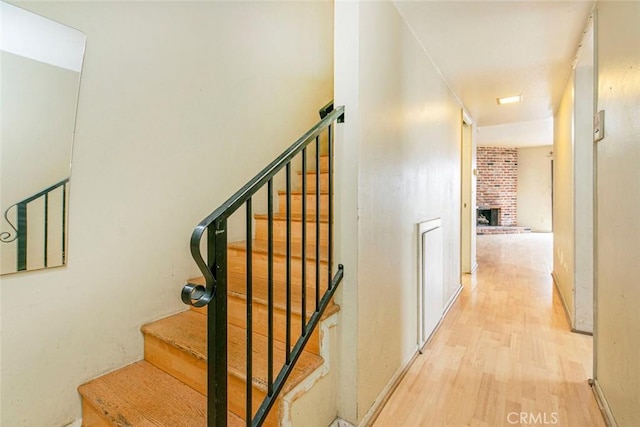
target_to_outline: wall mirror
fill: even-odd
[[[0,140],[0,273],[5,274],[65,265],[67,258],[68,204],[72,149],[80,79],[86,36],[79,31],[4,2],[0,2],[0,103],[1,107]]]

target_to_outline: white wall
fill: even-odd
[[[518,169],[517,212],[518,226],[525,227],[530,227],[533,232],[552,232],[552,188],[551,169],[553,146],[541,146],[539,147],[526,147],[518,148]]]
[[[553,275],[565,304],[573,330],[578,332],[593,333],[593,205],[594,201],[593,190],[594,165],[593,160],[593,115],[594,83],[593,60],[593,32],[589,31],[583,41],[583,47],[576,67],[572,72],[554,119],[554,173],[553,196],[554,266]]]
[[[357,230],[345,230],[339,250],[344,259],[354,260],[349,248],[357,241],[357,271],[345,262],[345,281],[342,287],[341,300],[344,314],[339,326],[340,342],[356,342],[355,355],[342,348],[341,373],[349,377],[350,382],[340,381],[340,416],[354,422],[361,420],[395,374],[417,350],[417,222],[441,216],[444,235],[444,305],[458,288],[460,276],[460,179],[461,107],[393,4],[389,2],[364,2],[356,4],[338,1],[336,8],[336,34],[340,34],[345,47],[336,50],[336,101],[346,104],[346,121],[337,152],[358,159],[357,175],[349,171],[339,179],[356,186],[357,205],[343,204],[340,213],[342,224],[353,223],[356,217]],[[344,163],[340,171],[350,167]]]
[[[574,178],[573,147],[574,139],[573,134],[574,110],[574,80],[573,73],[566,86],[559,106],[554,115],[554,137],[553,194],[553,221],[554,241],[553,276],[564,302],[572,328],[575,322],[574,284],[575,280],[574,256]]]
[[[471,273],[477,266],[476,258],[477,196],[476,142],[476,125],[463,123],[462,127],[461,162],[461,177],[462,181],[461,194],[462,205],[461,210],[461,265],[462,273]]]
[[[640,425],[640,311],[640,287],[637,282],[640,275],[640,222],[638,218],[640,207],[640,147],[638,139],[640,132],[640,51],[640,2],[597,2],[597,110],[605,110],[605,138],[597,144],[597,201],[596,298],[597,316],[595,326],[595,377],[602,389],[618,426],[623,427]]]
[[[593,333],[593,246],[594,233],[593,228],[594,219],[593,215],[594,197],[594,159],[593,128],[594,100],[594,82],[593,63],[575,68],[574,143],[574,196],[575,282],[575,329],[582,332]]]
[[[333,4],[326,2],[33,2],[19,5],[85,32],[88,38],[80,94],[70,198],[69,259],[68,267],[2,278],[2,426],[62,426],[80,417],[80,399],[75,387],[89,379],[143,357],[140,325],[186,308],[180,301],[179,292],[187,279],[199,274],[187,250],[192,227],[317,121],[317,110],[331,98],[333,57],[332,40]]]

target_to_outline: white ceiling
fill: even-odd
[[[592,0],[578,1],[554,0],[550,1],[418,1],[395,0],[396,6],[455,93],[460,99],[479,127],[479,145],[498,145],[523,146],[552,144],[552,117],[570,73],[573,61],[594,3]],[[518,104],[498,105],[495,98],[523,94],[524,101]]]

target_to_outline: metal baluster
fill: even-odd
[[[48,192],[43,196],[45,197],[44,204],[44,267],[46,268],[48,265],[48,259],[47,261],[48,253],[48,214],[49,194]]]
[[[273,321],[273,245],[273,183],[272,179],[269,179],[268,184],[268,267],[268,348],[267,365],[268,379],[267,393],[270,397],[273,393],[273,330],[274,326]]]
[[[286,164],[286,341],[286,364],[290,363],[291,359],[291,164],[290,162]]]
[[[207,389],[209,398],[207,399],[208,427],[226,427],[227,423],[227,252],[227,221],[225,217],[217,220],[207,228],[207,251],[208,265],[215,278],[215,295],[208,307],[208,382]]]
[[[252,200],[250,197],[246,203],[246,408],[245,418],[247,427],[251,426],[252,414],[253,416],[252,407],[252,332],[252,239],[253,235],[252,230]]]
[[[62,187],[62,192],[63,190],[62,197],[62,264],[66,264],[66,206],[67,198],[66,193],[67,183],[65,182]]]
[[[306,270],[306,238],[307,240],[306,232],[307,196],[307,170],[306,165],[307,161],[306,156],[306,147],[302,151],[302,185],[303,189],[302,202],[302,216],[301,220],[302,232],[302,238],[301,249],[302,253],[301,292],[301,328],[303,337],[306,333]]]
[[[332,157],[333,145],[333,131],[332,124],[329,124],[328,129],[328,187],[328,246],[327,250],[328,276],[328,289],[331,289],[332,283],[332,230],[333,208],[332,200],[333,198],[333,161]]]
[[[316,222],[316,251],[315,255],[316,267],[315,290],[316,312],[319,311],[320,293],[320,220],[320,177],[321,173],[320,158],[320,145],[319,136],[316,136],[316,143],[315,141],[316,149],[316,204],[315,208]]]

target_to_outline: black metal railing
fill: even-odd
[[[4,211],[4,217],[5,220],[14,231],[4,232],[0,233],[0,241],[3,243],[17,242],[16,253],[16,267],[17,271],[24,271],[27,269],[28,255],[28,250],[27,246],[28,242],[28,206],[34,202],[42,198],[44,199],[43,212],[43,237],[42,241],[43,259],[43,266],[48,267],[49,262],[48,258],[49,246],[49,201],[51,193],[61,187],[61,203],[62,217],[61,232],[62,236],[61,245],[61,264],[65,264],[66,256],[66,199],[67,185],[69,177],[23,200],[12,205]],[[16,209],[16,217],[15,224],[8,218],[9,212],[15,207]]]
[[[227,392],[227,355],[228,218],[245,205],[246,263],[244,269],[246,288],[246,399],[244,416],[247,426],[258,426],[262,425],[325,310],[343,277],[343,266],[339,264],[334,276],[332,267],[333,163],[334,125],[344,120],[344,107],[333,108],[333,102],[321,110],[322,119],[306,133],[197,226],[192,234],[190,247],[193,258],[204,276],[206,285],[186,284],[180,294],[184,303],[199,307],[207,306],[208,354],[207,418],[209,427],[226,426],[228,405]],[[253,289],[254,285],[253,196],[266,186],[267,195],[267,302],[267,354],[266,397],[255,411],[253,401]],[[274,371],[274,176],[283,169],[286,176],[285,204],[286,208],[285,268],[284,279],[286,292],[285,359],[278,373]],[[302,179],[301,199],[302,207],[300,217],[302,229],[300,246],[301,274],[301,329],[298,338],[292,337],[292,194],[291,177],[292,161],[301,157]],[[315,145],[315,243],[314,254],[307,254],[307,197],[314,194],[307,190],[307,165],[309,145]],[[315,255],[315,264],[315,284],[315,308],[307,320],[307,260],[312,260]],[[327,142],[328,188],[324,194],[326,214],[321,207],[321,139],[326,137]],[[321,216],[327,216],[326,289],[321,289],[323,281],[321,259],[325,254],[321,253]],[[201,242],[206,233],[206,261],[201,249]]]

